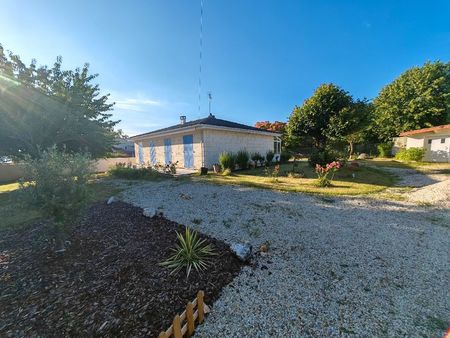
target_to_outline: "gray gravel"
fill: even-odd
[[[450,208],[450,175],[447,174],[437,173],[433,171],[425,172],[421,172],[413,169],[409,169],[390,167],[382,167],[382,169],[396,175],[399,179],[396,185],[400,187],[413,187],[413,189],[404,196],[411,202],[432,204],[444,208]]]
[[[133,186],[123,193],[124,199],[142,207],[159,208],[168,218],[230,243],[246,241],[256,247],[265,242],[269,244],[268,255],[257,255],[254,266],[245,267],[242,272],[223,292],[206,321],[197,331],[195,337],[243,337],[366,336],[441,337],[450,320],[450,210],[420,207],[411,203],[386,201],[367,198],[327,198],[234,186],[224,186],[187,182],[164,181]]]
[[[378,167],[378,168],[391,173],[395,175],[401,180],[395,185],[399,186],[418,187],[422,187],[430,185],[444,181],[450,179],[449,175],[445,174],[429,172],[430,173],[425,173],[418,171],[414,169],[410,169],[391,167]]]

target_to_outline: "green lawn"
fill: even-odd
[[[293,164],[289,163],[281,165],[280,175],[277,182],[271,178],[266,176],[263,168],[252,169],[243,171],[235,171],[232,175],[226,176],[212,173],[205,176],[199,176],[193,177],[193,180],[203,181],[221,184],[237,184],[260,188],[271,189],[283,191],[294,192],[315,193],[329,195],[354,195],[367,194],[379,192],[391,186],[395,183],[395,178],[391,175],[379,169],[362,166],[355,172],[355,178],[352,177],[352,172],[346,168],[340,170],[336,175],[332,187],[317,187],[315,183],[317,177],[313,169],[305,162],[298,162],[300,170],[306,175],[302,178],[288,178],[285,173],[292,171]]]
[[[38,208],[31,207],[22,205],[18,202],[17,197],[19,187],[19,183],[10,183],[1,185],[0,186],[0,230],[13,227],[19,227],[25,225],[42,217],[42,216]],[[116,188],[104,181],[100,180],[90,183],[91,195],[89,203],[104,200],[110,196],[118,193],[120,190]]]

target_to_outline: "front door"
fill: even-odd
[[[171,140],[169,137],[168,139],[164,139],[164,150],[165,160],[165,164],[168,164],[172,162],[172,155],[171,144]]]
[[[183,135],[184,153],[184,167],[187,168],[193,168],[194,166],[193,147],[193,135],[185,135],[184,137]]]

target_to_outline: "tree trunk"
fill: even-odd
[[[353,142],[351,141],[349,141],[349,157],[350,161],[353,154]]]

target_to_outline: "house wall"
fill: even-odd
[[[171,144],[172,162],[178,162],[178,167],[184,167],[184,152],[183,135],[193,135],[193,148],[194,168],[200,168],[202,165],[202,131],[196,130],[198,131],[193,131],[184,133],[180,133],[163,136],[149,137],[143,139],[135,142],[135,162],[139,165],[139,143],[142,141],[144,158],[144,164],[150,164],[150,142],[153,141],[155,145],[156,161],[161,164],[165,164],[164,141],[167,138],[171,139]]]
[[[408,137],[407,139],[406,146],[407,150],[409,148],[417,147],[415,148],[420,148],[424,147],[425,144],[423,143],[425,142],[424,138],[414,138]]]
[[[268,150],[274,151],[274,138],[272,135],[268,135],[253,133],[239,132],[219,130],[209,129],[204,129],[204,136],[205,166],[212,167],[213,164],[218,163],[219,155],[224,151],[236,153],[240,150],[247,150],[251,156],[252,153],[258,152],[264,157]]]
[[[433,133],[413,135],[408,137],[407,140],[406,148],[418,147],[426,149],[425,155],[423,160],[430,162],[450,162],[450,130],[445,130],[439,132]],[[443,138],[444,142],[440,143]]]
[[[394,155],[401,149],[406,147],[408,137],[394,137],[393,140],[392,154]]]

